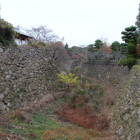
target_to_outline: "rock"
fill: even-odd
[[[8,95],[9,91],[9,88],[6,88],[4,92],[4,95]]]
[[[140,108],[137,109],[137,114],[140,114]]]
[[[132,139],[130,134],[127,138],[127,140],[132,140]]]
[[[0,53],[4,51],[2,50],[4,49],[0,48]]]
[[[116,131],[116,135],[117,134],[120,136],[123,130],[123,127],[121,125],[120,128]]]
[[[0,104],[0,110],[4,111],[4,109],[5,111],[7,106],[5,104],[1,103]]]
[[[10,102],[8,102],[7,105],[9,107],[11,107],[12,106]]]
[[[140,129],[138,129],[137,131],[136,129],[135,136],[135,137],[139,137],[140,131]]]
[[[130,116],[131,115],[125,114],[124,118],[123,116],[125,122],[129,123],[128,122],[128,120]]]
[[[4,98],[4,94],[0,94],[0,99],[3,99]]]
[[[120,139],[120,140],[124,140],[125,136],[121,136]]]
[[[11,75],[6,75],[6,79],[10,79],[11,77]]]
[[[9,74],[12,74],[12,72],[13,71],[9,70]]]

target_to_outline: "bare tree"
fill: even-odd
[[[44,25],[40,25],[36,27],[31,27],[31,29],[26,29],[26,32],[36,40],[38,41],[42,41],[46,43],[49,42],[56,41],[59,37],[53,33],[53,31],[46,26]]]
[[[49,53],[51,63],[56,64],[58,64],[56,65],[60,68],[58,69],[69,71],[71,64],[71,59],[66,50],[64,47],[64,44],[60,41],[56,41],[58,42],[51,42],[50,41],[48,50],[50,54]]]

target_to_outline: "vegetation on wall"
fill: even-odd
[[[14,36],[15,32],[14,34],[14,29],[12,24],[8,22],[3,19],[0,19],[0,44],[3,46],[8,46],[12,44],[13,42],[14,44]]]

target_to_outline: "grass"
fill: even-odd
[[[32,120],[31,123],[30,123],[25,120],[21,119],[22,117],[13,116],[11,125],[12,129],[11,130],[14,135],[19,135],[28,139],[33,140],[42,140],[42,137],[45,131],[49,129],[61,127],[61,125],[56,122],[52,120],[51,119],[50,115],[53,113],[53,109],[55,109],[51,106],[49,107],[43,108],[39,111],[34,112],[31,114],[30,115],[30,119]]]
[[[100,135],[99,131],[98,134],[96,131],[96,133],[92,130],[87,130],[79,127],[67,126],[65,127],[64,127],[52,129],[45,131],[44,135],[43,136],[43,140],[91,140],[95,137],[100,136]]]
[[[52,113],[53,114],[54,109],[54,105],[50,105],[49,107],[45,107],[40,110],[41,111],[36,111],[30,114],[29,115],[31,122],[29,122],[23,117],[23,113],[19,112],[21,113],[16,112],[16,115],[11,114],[11,125],[10,123],[11,130],[10,130],[12,134],[26,138],[28,140],[92,140],[92,138],[100,137],[101,135],[102,134],[98,131],[96,132],[93,130],[85,129],[81,127],[69,125],[63,126],[58,123],[54,120],[54,122],[51,118]],[[24,112],[24,115],[26,115],[26,112]],[[60,101],[61,103],[61,100],[57,101],[59,102]]]

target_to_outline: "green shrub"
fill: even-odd
[[[122,59],[120,60],[120,64],[122,64],[129,67],[129,68],[133,66],[134,64],[135,66],[136,60],[136,59],[131,57],[131,58]]]
[[[10,23],[9,23],[3,19],[0,19],[0,44],[3,46],[8,46],[12,44],[13,42],[14,44],[14,36],[16,33],[14,31],[13,25]]]

